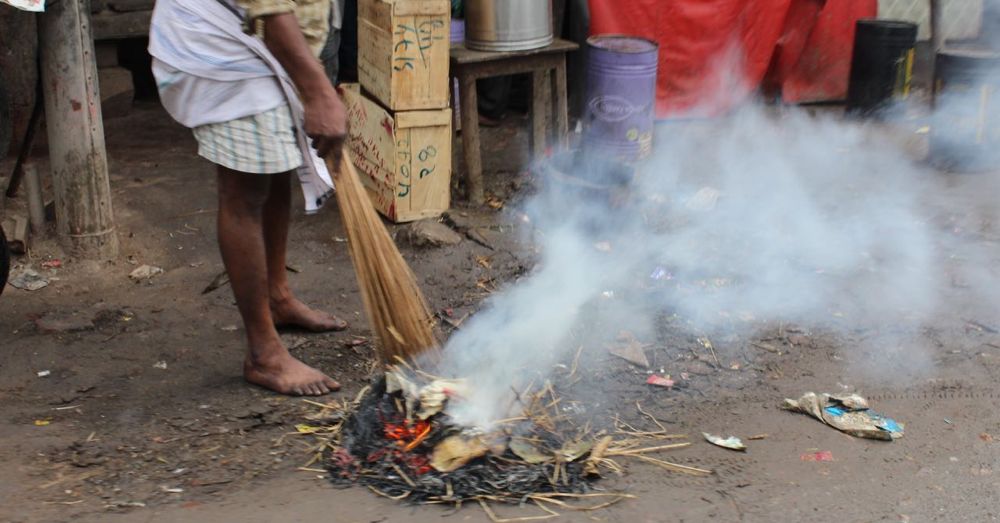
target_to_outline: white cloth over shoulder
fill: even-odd
[[[0,0],[0,3],[4,3],[25,11],[38,12],[44,12],[45,3],[44,0]]]
[[[296,127],[296,135],[305,160],[297,172],[305,198],[306,213],[316,212],[329,197],[334,185],[325,164],[311,147],[303,129],[304,111],[302,103],[288,74],[260,39],[243,32],[244,12],[228,0],[157,0],[151,22],[149,51],[153,58],[153,71],[163,105],[173,118],[189,128],[229,121],[269,111],[285,104],[289,105]]]

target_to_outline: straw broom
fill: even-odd
[[[430,357],[434,362],[441,352],[434,332],[434,319],[413,273],[403,258],[371,202],[353,164],[345,150],[339,170],[332,160],[326,160],[331,173],[337,173],[336,196],[349,243],[349,248],[367,315],[372,327],[379,340],[378,354],[383,366],[403,361],[412,362]]]

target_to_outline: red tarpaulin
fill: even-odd
[[[718,114],[741,102],[762,86],[791,102],[841,99],[845,96],[855,20],[877,14],[877,0],[827,0],[793,0],[590,0],[592,34],[619,33],[645,37],[660,42],[660,56],[658,76],[657,113],[661,118]]]

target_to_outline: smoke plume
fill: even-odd
[[[636,169],[625,199],[544,176],[538,191],[525,205],[541,255],[534,272],[496,295],[447,343],[445,372],[470,379],[476,390],[473,397],[452,407],[451,414],[461,423],[483,427],[507,415],[518,378],[571,358],[581,341],[574,337],[595,303],[635,328],[652,327],[664,310],[678,315],[700,330],[755,329],[768,322],[790,322],[809,328],[837,329],[839,325],[919,325],[943,307],[955,273],[946,270],[946,257],[977,261],[991,258],[981,245],[955,235],[953,226],[939,223],[950,207],[940,175],[919,163],[885,125],[848,121],[833,112],[820,113],[797,107],[775,108],[751,102],[725,118],[659,124],[654,156]],[[567,175],[612,185],[623,174],[595,159],[561,166]],[[974,262],[968,274],[997,284],[997,276]],[[986,306],[993,296],[975,296]]]

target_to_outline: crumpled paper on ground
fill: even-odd
[[[404,376],[401,371],[386,371],[386,383],[387,393],[402,392],[406,405],[406,411],[408,419],[414,415],[421,420],[426,420],[444,410],[448,401],[453,398],[467,397],[471,391],[466,379],[437,379],[426,385],[421,386]],[[415,412],[415,408],[419,405],[419,410]]]
[[[889,418],[884,417],[870,410],[866,399],[856,394],[845,395],[817,394],[809,391],[797,400],[786,399],[783,405],[785,409],[810,415],[823,423],[852,436],[863,438],[890,441],[903,436],[904,426]]]

